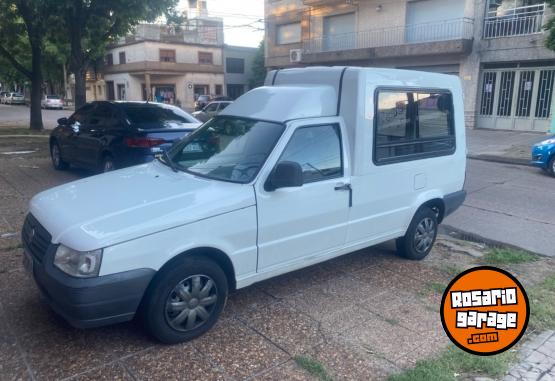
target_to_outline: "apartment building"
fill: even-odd
[[[266,34],[266,65],[269,69],[313,65],[348,65],[386,67],[430,71],[457,75],[461,78],[465,94],[465,114],[468,127],[541,131],[548,131],[552,111],[553,87],[555,76],[555,53],[544,47],[545,34],[542,27],[552,14],[543,1],[533,0],[265,0]]]
[[[254,48],[237,46],[225,45],[224,48],[225,72],[225,79],[226,95],[234,99],[237,98],[250,89],[250,83],[252,75],[252,66],[254,58],[258,49]]]
[[[138,25],[133,32],[110,47],[105,57],[104,75],[106,98],[110,100],[152,100],[179,105],[185,108],[191,108],[199,95],[208,94],[216,96],[224,94],[223,27],[222,19],[207,17],[190,19],[181,27],[173,27],[165,25],[145,24]]]

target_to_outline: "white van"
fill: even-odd
[[[140,313],[152,335],[164,342],[173,343],[195,338],[211,328],[224,308],[229,291],[395,238],[399,254],[409,259],[422,259],[429,253],[436,237],[439,222],[463,203],[466,155],[463,101],[458,77],[402,70],[334,67],[280,70],[268,73],[266,85],[248,92],[154,162],[84,179],[47,190],[33,197],[22,233],[26,263],[49,305],[74,326],[86,328],[129,320]]]

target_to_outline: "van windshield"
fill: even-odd
[[[253,180],[261,168],[285,128],[283,124],[229,116],[220,116],[211,120],[172,148],[167,154],[178,169],[197,175],[218,180],[240,183],[247,183]]]

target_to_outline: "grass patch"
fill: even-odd
[[[443,294],[443,293],[447,287],[447,284],[438,282],[429,282],[424,285],[424,287],[420,292],[421,296],[426,296],[432,293],[439,294]]]
[[[483,256],[481,260],[485,263],[495,265],[514,264],[518,264],[537,261],[541,258],[537,255],[525,251],[512,249],[508,248],[496,248],[491,250]]]
[[[516,352],[509,351],[493,356],[479,356],[470,354],[454,346],[451,346],[437,358],[428,360],[419,361],[413,369],[400,374],[393,375],[388,378],[389,381],[421,381],[436,380],[447,381],[461,379],[465,379],[464,375],[474,375],[478,374],[482,376],[497,377],[505,374],[511,364],[516,358]]]
[[[555,274],[553,274],[548,277],[539,285],[528,291],[528,295],[530,303],[530,313],[529,328],[540,332],[549,329],[555,329],[555,303],[552,301],[555,301]]]
[[[308,357],[304,356],[295,356],[294,359],[297,364],[298,365],[305,370],[310,374],[318,379],[322,381],[332,381],[333,379],[328,373],[324,366],[318,361]]]
[[[29,135],[49,135],[51,131],[49,130],[44,129],[39,131],[35,130],[31,130],[30,128],[26,127],[0,127],[0,136],[5,135],[24,135],[22,136]]]
[[[453,278],[464,271],[464,269],[460,267],[454,266],[444,265],[446,266],[441,266],[440,270],[444,273]]]

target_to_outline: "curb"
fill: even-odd
[[[512,158],[508,157],[491,155],[486,155],[482,154],[480,155],[467,155],[468,159],[499,163],[506,164],[510,164],[523,166],[534,167],[528,159]]]
[[[467,241],[483,244],[489,247],[494,248],[510,248],[515,250],[519,250],[538,255],[539,256],[547,258],[552,258],[551,256],[526,249],[519,246],[495,240],[484,237],[480,235],[468,232],[465,231],[446,224],[439,225],[438,233],[450,236],[461,239]]]
[[[48,138],[51,136],[47,135],[0,135],[0,139],[3,138],[28,138],[26,137],[33,138]]]

